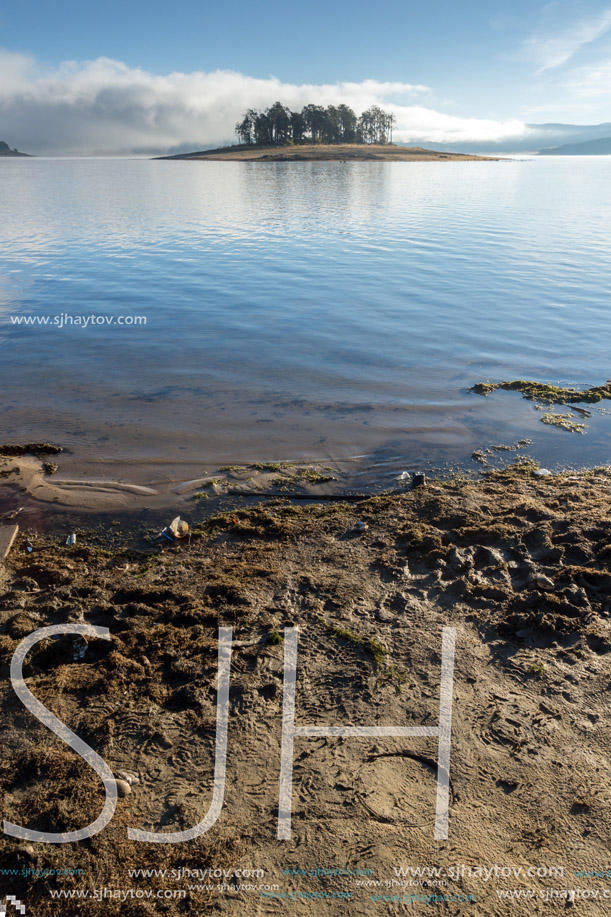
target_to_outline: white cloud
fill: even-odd
[[[416,106],[400,108],[391,105],[386,108],[396,113],[397,127],[393,134],[393,139],[403,142],[427,142],[439,144],[466,143],[479,143],[501,142],[522,139],[527,135],[526,125],[522,122],[514,119],[501,122],[493,120],[466,118],[444,114],[434,110]]]
[[[553,35],[533,35],[523,43],[522,50],[524,56],[533,61],[538,67],[536,74],[558,67],[565,63],[571,58],[584,46],[599,38],[611,28],[611,9],[605,9],[595,18],[585,19]]]
[[[87,62],[66,62],[54,70],[42,70],[31,57],[0,52],[0,138],[26,152],[66,155],[131,153],[138,151],[164,151],[174,148],[196,149],[234,138],[234,124],[247,107],[266,107],[277,99],[294,109],[308,103],[333,104],[344,102],[359,112],[375,103],[395,112],[397,121],[396,140],[435,143],[502,141],[525,136],[523,122],[484,120],[451,116],[422,104],[433,95],[427,86],[370,80],[317,85],[284,83],[274,77],[257,79],[232,71],[177,73],[160,76],[105,58]]]
[[[29,80],[33,79],[36,71],[36,63],[35,59],[27,55],[4,51],[0,51],[0,101],[6,96],[18,91],[27,84]]]

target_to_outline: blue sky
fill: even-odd
[[[65,60],[109,57],[156,72],[235,69],[260,78],[273,74],[286,81],[313,82],[372,78],[426,83],[434,73],[445,81],[449,77],[462,83],[475,63],[478,69],[515,50],[522,36],[535,29],[540,16],[528,1],[503,4],[440,2],[434,4],[387,1],[383,3],[310,0],[306,3],[231,1],[216,3],[183,0],[179,5],[162,0],[143,2],[112,0],[100,4],[71,0],[5,0],[2,7],[1,44],[14,50],[29,51],[51,64]]]
[[[475,138],[486,135],[485,123],[498,124],[509,137],[517,122],[567,121],[575,123],[611,122],[611,2],[534,3],[523,0],[455,3],[442,0],[435,2],[314,0],[301,4],[264,0],[231,0],[210,4],[197,0],[166,1],[108,0],[105,5],[78,0],[4,0],[0,13],[0,136],[13,125],[30,144],[36,139],[25,127],[25,115],[55,111],[58,118],[78,117],[78,95],[100,115],[100,96],[116,108],[123,129],[131,111],[139,125],[131,145],[152,143],[152,131],[146,132],[141,107],[150,107],[155,86],[187,111],[197,111],[193,136],[187,136],[179,121],[160,117],[160,144],[221,140],[231,132],[234,108],[264,102],[286,94],[289,105],[306,98],[309,87],[325,86],[324,98],[345,84],[364,87],[360,95],[354,89],[349,100],[396,105],[405,117],[403,132],[407,141],[411,123],[417,140],[428,128],[436,137],[457,135],[459,121],[465,122],[461,136],[469,134],[469,122],[481,122],[471,130]],[[216,114],[196,100],[200,92],[216,96]],[[65,149],[78,150],[78,138],[74,134]],[[59,151],[62,142],[59,133],[54,144]],[[84,132],[87,119],[79,119]]]

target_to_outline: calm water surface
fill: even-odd
[[[472,450],[529,436],[535,456],[548,465],[610,461],[611,417],[595,412],[585,437],[545,427],[531,404],[510,392],[483,399],[466,391],[475,381],[526,378],[582,385],[598,384],[610,377],[610,320],[611,158],[549,158],[544,160],[452,163],[298,163],[160,162],[136,160],[5,160],[0,162],[2,214],[0,290],[0,347],[3,371],[2,440],[49,439],[63,444],[85,461],[93,457],[141,462],[229,462],[253,459],[343,459],[358,456],[381,477],[410,466],[468,461]],[[146,325],[54,326],[60,316],[146,317]],[[48,326],[13,325],[14,316],[51,316]]]

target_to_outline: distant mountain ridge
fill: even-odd
[[[512,152],[536,153],[543,149],[553,148],[569,144],[576,144],[605,139],[611,137],[611,122],[594,125],[580,125],[556,123],[526,124],[527,131],[524,136],[517,138],[508,138],[491,141],[481,141],[455,142],[450,145],[444,144],[434,144],[435,149],[484,154],[500,154]]]
[[[0,157],[27,157],[29,154],[22,153],[15,149],[11,150],[7,143],[3,141],[0,141]]]
[[[554,155],[611,155],[611,136],[579,143],[565,144],[557,147],[540,149],[539,155],[545,156]]]

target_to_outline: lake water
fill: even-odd
[[[76,461],[124,462],[135,480],[156,463],[178,478],[183,465],[261,460],[361,458],[358,472],[383,481],[401,469],[470,461],[472,450],[525,437],[533,439],[532,454],[549,466],[610,461],[611,417],[595,411],[585,437],[544,426],[531,403],[504,391],[485,399],[467,392],[475,381],[524,378],[588,386],[604,382],[610,374],[610,321],[611,158],[551,158],[518,161],[446,163],[258,163],[42,159],[1,161],[0,336],[3,376],[2,441],[50,439],[70,449]],[[58,325],[62,315],[123,319],[123,324]],[[50,316],[49,325],[16,325],[15,317]],[[144,316],[146,324],[124,324]]]

